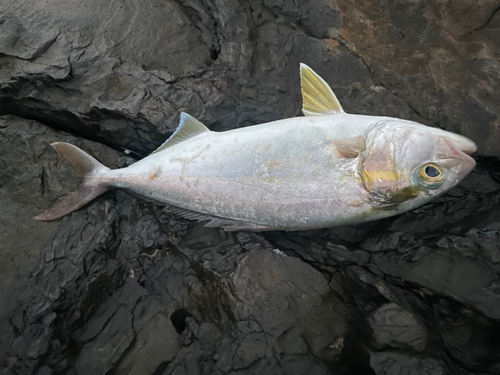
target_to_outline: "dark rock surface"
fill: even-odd
[[[378,349],[382,349],[389,347],[407,349],[418,352],[422,352],[426,348],[427,332],[425,327],[417,321],[413,315],[401,307],[394,303],[389,303],[382,306],[373,312],[368,316],[367,321],[373,331],[373,341],[372,346]]]
[[[0,318],[0,374],[140,374],[149,375],[214,374],[500,374],[500,57],[500,3],[496,0],[460,1],[267,0],[261,1],[198,0],[94,1],[3,0],[0,4]],[[299,232],[227,233],[181,220],[121,192],[109,192],[87,207],[56,222],[44,223],[31,219],[78,185],[75,175],[48,145],[61,140],[81,147],[110,167],[125,166],[152,151],[175,129],[181,110],[193,115],[217,131],[300,115],[299,62],[307,63],[331,84],[347,112],[407,118],[463,134],[478,142],[477,168],[463,183],[433,203],[400,216],[363,225]]]

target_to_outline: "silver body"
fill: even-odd
[[[414,202],[404,202],[391,209],[375,209],[369,193],[360,181],[361,155],[356,158],[338,158],[332,152],[331,139],[344,139],[361,135],[370,143],[382,129],[389,129],[398,124],[442,133],[462,141],[466,138],[450,133],[401,120],[382,117],[343,114],[299,117],[219,133],[211,132],[203,133],[171,147],[153,154],[126,168],[101,172],[100,177],[107,180],[112,186],[127,189],[149,198],[181,208],[218,217],[259,224],[269,229],[303,229],[332,226],[373,220],[406,211],[424,203],[435,194],[430,195]],[[459,181],[458,176],[452,185]]]
[[[476,151],[475,143],[459,135],[413,122],[391,118],[346,114],[328,84],[305,64],[299,64],[304,117],[292,118],[224,132],[213,132],[191,116],[181,112],[179,127],[160,148],[144,159],[126,168],[111,170],[77,147],[63,142],[56,142],[51,145],[73,168],[82,181],[81,186],[51,209],[35,217],[39,220],[55,220],[76,210],[111,188],[122,188],[165,204],[169,210],[189,219],[208,221],[205,226],[219,226],[227,230],[298,230],[364,222],[394,215],[417,207],[452,188],[474,168],[476,162],[467,154]]]

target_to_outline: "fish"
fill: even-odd
[[[422,206],[453,188],[475,167],[475,160],[469,155],[476,151],[475,143],[464,136],[411,121],[396,118],[351,114],[346,113],[329,85],[307,65],[300,63],[300,78],[303,103],[301,116],[220,132],[212,131],[190,115],[181,112],[179,126],[162,145],[148,156],[124,168],[111,170],[82,150],[68,143],[58,142],[50,144],[74,170],[81,180],[81,185],[53,208],[35,218],[46,221],[58,219],[78,209],[110,189],[123,189],[164,205],[166,211],[189,220],[203,222],[205,227],[220,227],[228,231],[303,230],[361,223],[394,216]]]

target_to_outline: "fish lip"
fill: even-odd
[[[477,145],[471,140],[462,136],[456,135],[453,137],[448,136],[444,138],[444,141],[456,155],[458,150],[465,154],[469,155],[477,151]]]
[[[443,140],[453,155],[449,154],[454,160],[458,159],[464,162],[466,167],[461,174],[463,174],[462,178],[466,176],[476,165],[476,161],[469,155],[475,152],[477,148],[476,144],[472,141],[464,137],[458,135],[455,137],[444,137]]]

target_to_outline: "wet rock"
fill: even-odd
[[[143,346],[144,334],[155,335],[150,332],[137,335],[134,331],[134,320],[133,313],[135,305],[148,295],[147,291],[143,288],[133,278],[127,278],[125,284],[113,294],[109,301],[110,306],[106,303],[100,306],[100,311],[96,313],[96,320],[92,319],[89,325],[93,330],[100,329],[98,338],[84,329],[82,333],[82,340],[94,339],[83,345],[79,356],[74,365],[77,374],[93,373],[98,374],[105,374],[117,363],[124,353],[131,345],[134,340],[139,341],[135,344],[139,347]],[[147,366],[152,366],[152,370],[156,369],[154,355],[143,349],[144,358],[148,358]],[[122,364],[129,372],[134,373],[134,365],[128,361]],[[106,320],[101,316],[109,311],[111,306],[112,315]],[[158,321],[152,320],[150,329],[158,327]],[[156,339],[152,335],[150,345],[155,344]],[[168,335],[168,331],[163,330],[162,334]],[[136,358],[131,352],[130,359]],[[116,310],[112,311],[115,305],[117,305]],[[160,323],[161,328],[166,328]],[[169,321],[169,327],[173,327]],[[151,371],[151,367],[147,369]]]
[[[420,117],[420,121],[441,126],[468,136],[477,142],[482,153],[499,156],[498,142],[498,114],[492,101],[499,102],[495,94],[483,92],[476,84],[481,81],[497,88],[500,82],[497,75],[488,75],[486,66],[497,64],[491,52],[498,51],[498,43],[490,37],[498,34],[499,25],[498,2],[488,0],[479,2],[473,6],[463,4],[456,6],[448,1],[432,5],[422,1],[389,1],[382,3],[342,1],[336,1],[343,18],[338,40],[362,58],[370,68],[381,90],[396,92],[398,97],[413,108],[414,114]],[[479,108],[490,108],[485,111]]]
[[[397,353],[387,352],[373,353],[370,359],[370,364],[375,374],[380,375],[390,374],[405,375],[417,374],[430,375],[444,375],[449,373],[445,366],[441,361],[431,358],[426,359],[404,355]]]
[[[0,3],[0,336],[1,374],[268,374],[475,374],[499,372],[500,248],[499,88],[500,14],[497,1],[457,2],[393,1],[371,2],[340,0],[326,2],[195,0],[97,2],[5,0]],[[216,132],[301,114],[298,63],[307,63],[331,84],[347,112],[401,117],[464,134],[478,142],[477,167],[457,188],[421,208],[390,219],[359,225],[302,232],[230,233],[182,220],[120,192],[110,192],[84,208],[56,222],[44,223],[31,219],[77,186],[76,176],[48,145],[61,140],[81,147],[111,168],[126,166],[158,147],[175,129],[180,111],[189,112]]]
[[[426,348],[427,334],[426,328],[417,321],[414,316],[400,307],[393,303],[382,306],[373,312],[367,319],[369,324],[373,331],[374,345],[377,349],[382,349],[388,346],[395,348],[400,348],[413,350],[418,352],[422,352]]]
[[[490,320],[485,318],[476,312],[452,302],[443,299],[434,305],[434,314],[436,315],[437,327],[441,333],[444,345],[452,356],[456,359],[464,363],[472,370],[482,368],[493,373],[498,372],[500,368],[500,360],[497,339],[499,332],[498,325]]]
[[[499,312],[500,304],[500,297],[496,292],[495,286],[498,275],[494,267],[486,262],[478,262],[467,258],[452,250],[441,250],[436,246],[414,261],[411,256],[411,250],[407,250],[410,254],[402,256],[391,253],[384,253],[374,258],[378,268],[389,275],[413,282],[460,301],[465,304],[474,306],[487,316],[496,319],[500,318]]]
[[[253,318],[267,332],[276,338],[284,334],[289,327],[303,328],[302,336],[308,344],[309,349],[316,357],[329,360],[329,356],[322,351],[346,333],[347,326],[345,320],[346,306],[337,298],[331,295],[327,280],[322,274],[310,267],[305,268],[304,263],[297,259],[282,254],[254,249],[243,261],[233,276],[236,298],[236,311],[240,318]],[[238,303],[245,300],[244,304]]]

